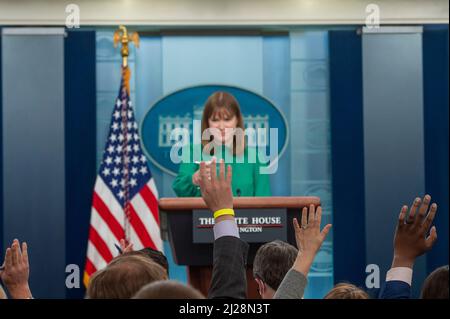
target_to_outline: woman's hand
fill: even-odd
[[[200,174],[200,170],[199,168],[192,176],[192,183],[195,185],[199,186],[200,184],[201,178]],[[210,180],[211,177],[210,172],[210,164],[207,164],[206,162],[205,168],[205,172]]]

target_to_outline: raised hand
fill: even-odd
[[[27,246],[27,244],[23,241],[21,250],[19,241],[16,238],[10,248],[7,248],[3,265],[4,269],[0,271],[0,277],[13,299],[27,299],[32,297],[28,284],[29,274],[29,264]]]
[[[431,195],[425,195],[422,202],[420,198],[415,199],[407,217],[408,208],[406,205],[401,208],[394,237],[394,255],[392,267],[407,267],[412,268],[416,258],[420,256],[432,248],[437,239],[436,226],[431,227],[433,221],[437,210],[437,206],[434,202],[429,210]]]
[[[331,224],[327,224],[321,232],[320,228],[321,222],[322,208],[318,207],[316,211],[314,205],[310,205],[309,210],[309,217],[308,214],[308,208],[304,207],[301,215],[301,226],[299,225],[298,220],[294,217],[293,223],[296,239],[297,247],[299,251],[293,268],[307,276],[307,275],[315,257],[332,226]]]
[[[133,251],[133,243],[126,243],[128,242],[124,239],[119,240],[120,246],[122,253],[122,254]]]
[[[206,204],[211,211],[215,212],[221,209],[229,208],[233,209],[233,197],[231,188],[232,172],[231,166],[228,166],[226,176],[225,173],[225,165],[222,159],[220,163],[219,176],[216,176],[216,161],[214,160],[210,163],[210,167],[208,170],[206,162],[200,162],[200,188],[202,196]]]

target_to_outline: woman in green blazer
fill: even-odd
[[[271,196],[270,185],[270,179],[268,174],[261,174],[261,170],[265,165],[260,162],[256,147],[246,147],[244,137],[240,138],[238,134],[234,134],[233,129],[240,129],[244,131],[243,117],[237,100],[230,94],[226,92],[216,92],[208,98],[203,112],[201,129],[202,133],[202,159],[208,162],[214,157],[219,164],[220,159],[224,159],[226,165],[231,165],[233,173],[232,186],[233,196]],[[199,185],[199,163],[191,161],[192,157],[191,155],[189,161],[180,163],[179,172],[173,184],[173,188],[176,194],[180,197],[201,197]],[[190,154],[193,154],[195,147],[190,147]],[[210,133],[205,133],[209,130]]]

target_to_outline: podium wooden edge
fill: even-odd
[[[319,197],[312,196],[298,197],[299,196],[279,197],[276,196],[272,197],[233,197],[233,206],[237,209],[246,209],[251,208],[255,209],[272,208],[285,208],[290,209],[301,208],[308,205],[320,206],[321,205]],[[207,206],[201,197],[180,197],[176,198],[163,198],[159,199],[159,208],[163,211],[174,211],[200,209],[207,209]]]

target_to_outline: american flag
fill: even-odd
[[[125,239],[133,244],[135,250],[147,247],[162,250],[162,241],[160,237],[158,206],[158,193],[144,154],[141,148],[138,129],[129,95],[129,84],[130,72],[128,68],[123,68],[120,91],[114,107],[107,142],[97,177],[93,196],[87,255],[84,277],[84,282],[87,287],[90,276],[98,270],[103,268],[119,253],[116,246],[121,239]]]

